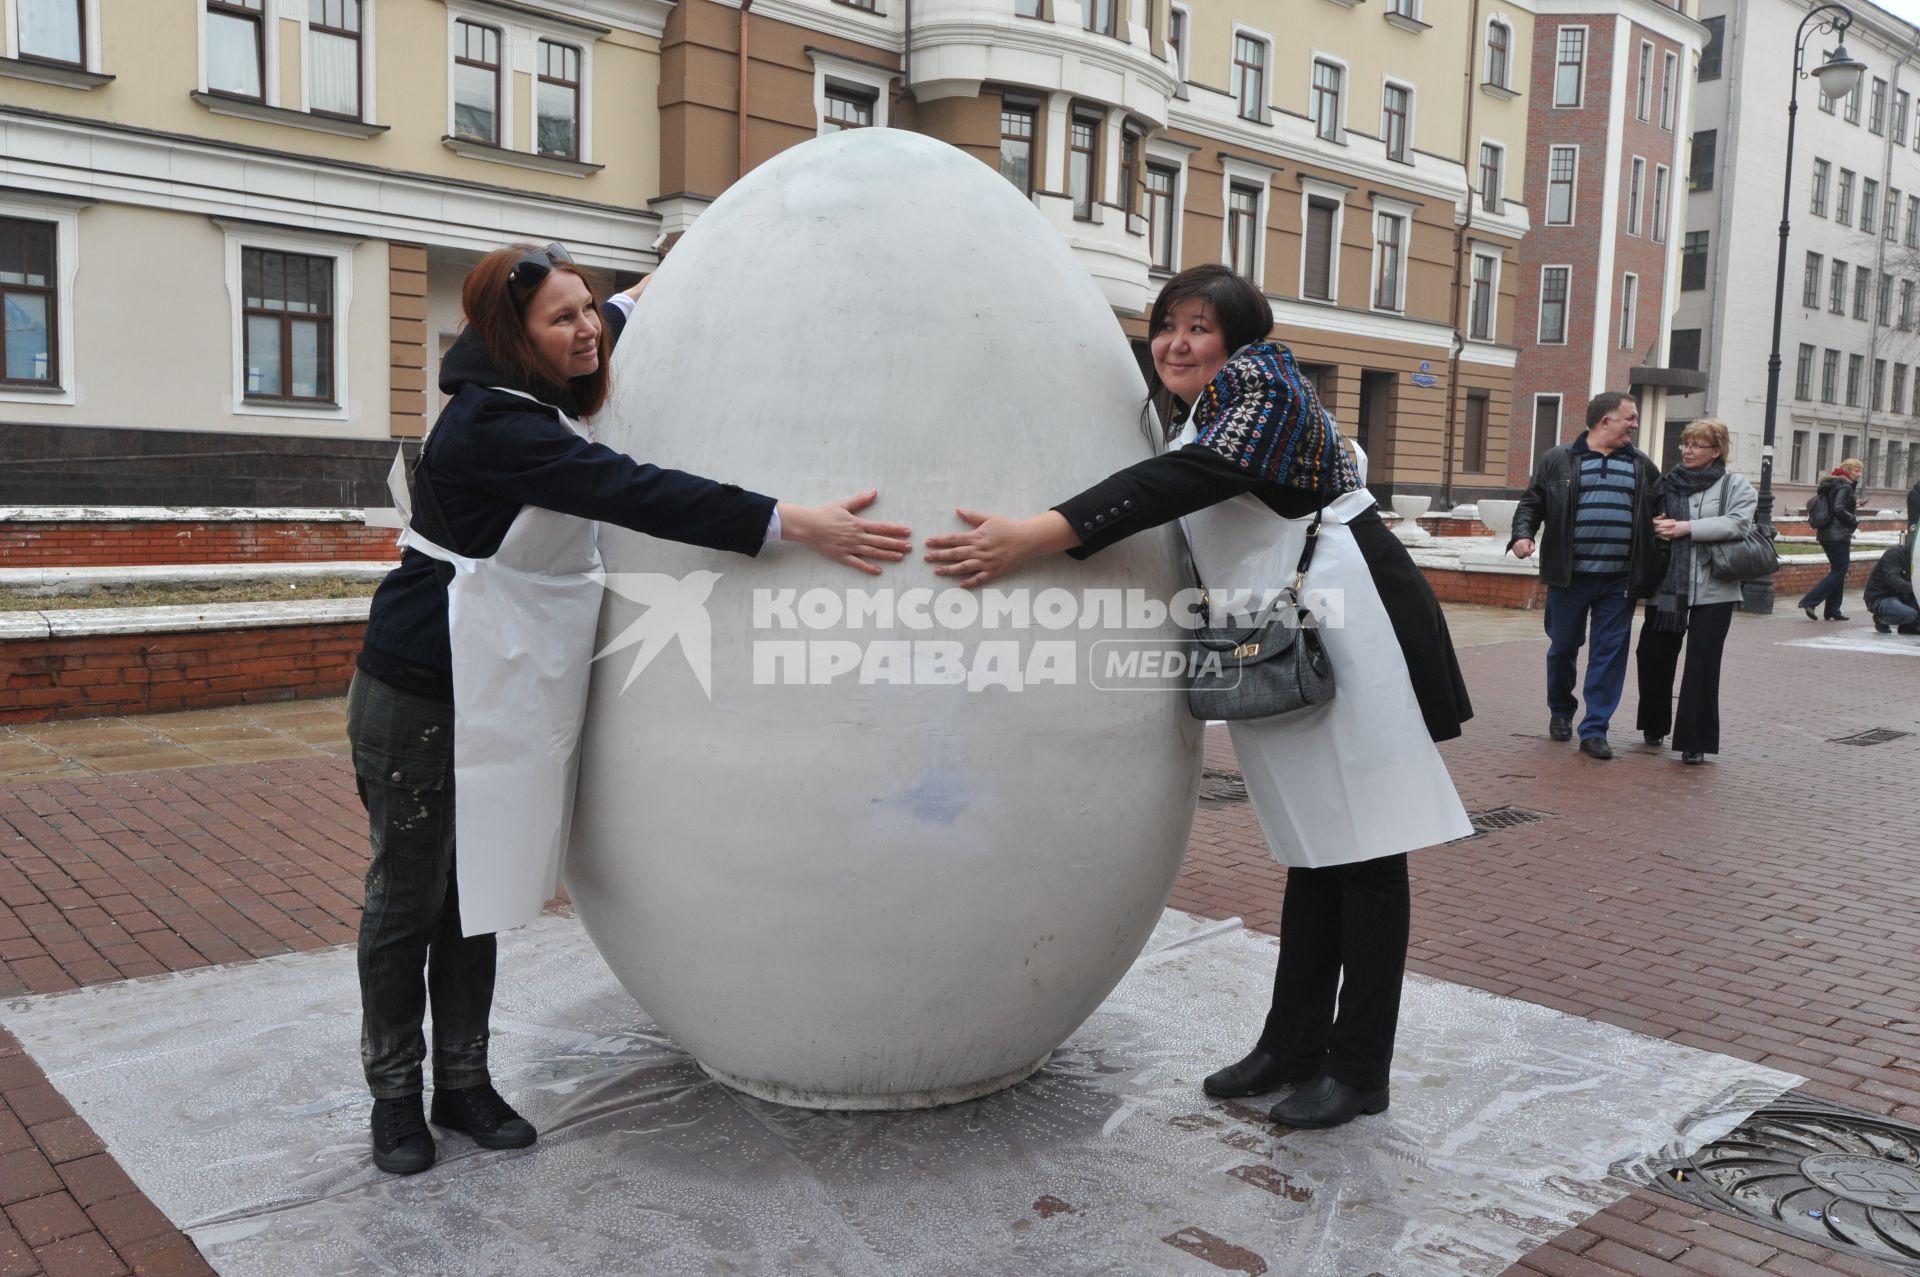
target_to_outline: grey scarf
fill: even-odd
[[[1651,622],[1657,630],[1682,631],[1686,630],[1693,559],[1692,538],[1688,536],[1667,541],[1669,556],[1665,573],[1654,599],[1655,610]],[[1717,459],[1705,467],[1692,469],[1678,464],[1661,477],[1656,491],[1661,513],[1673,520],[1691,521],[1691,495],[1707,491],[1724,477],[1726,468],[1723,460]]]

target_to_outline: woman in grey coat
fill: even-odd
[[[1636,653],[1639,690],[1638,725],[1647,744],[1659,746],[1670,731],[1683,763],[1696,766],[1719,749],[1718,691],[1722,654],[1734,610],[1741,597],[1741,584],[1716,578],[1709,569],[1711,543],[1737,541],[1746,535],[1757,507],[1757,494],[1746,478],[1725,468],[1730,435],[1724,422],[1700,418],[1686,427],[1681,436],[1681,462],[1660,479],[1655,498],[1654,534],[1669,550],[1668,564],[1647,611]],[[1683,647],[1685,652],[1677,717],[1674,710],[1673,680]]]

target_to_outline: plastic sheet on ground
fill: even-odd
[[[442,1162],[422,1176],[391,1179],[370,1166],[358,1059],[354,953],[342,948],[8,1002],[5,1021],[139,1184],[223,1274],[947,1274],[1284,1274],[1290,1277],[1489,1275],[1627,1192],[1635,1171],[1723,1134],[1798,1078],[1444,982],[1413,978],[1406,993],[1390,1111],[1331,1132],[1276,1133],[1262,1103],[1209,1102],[1197,1082],[1248,1046],[1266,1004],[1275,954],[1272,938],[1169,911],[1126,980],[1038,1075],[1007,1092],[949,1109],[897,1114],[828,1114],[783,1108],[727,1091],[659,1034],[606,970],[576,920],[551,915],[502,939],[494,1043],[496,1082],[542,1130],[533,1149],[493,1154],[441,1132]]]

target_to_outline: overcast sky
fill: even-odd
[[[1920,0],[1873,0],[1878,6],[1911,24],[1920,25]]]

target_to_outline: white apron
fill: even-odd
[[[1439,753],[1429,736],[1398,641],[1348,522],[1375,506],[1364,487],[1329,502],[1305,589],[1305,601],[1326,626],[1322,633],[1335,676],[1336,695],[1326,709],[1277,718],[1231,722],[1228,726],[1252,805],[1274,856],[1288,866],[1320,867],[1365,861],[1449,841],[1474,832]],[[1312,518],[1283,519],[1255,496],[1244,494],[1187,515],[1182,522],[1197,568],[1211,593],[1246,589],[1260,595],[1290,583]],[[1190,424],[1173,446],[1190,444],[1196,435]],[[1366,458],[1356,450],[1364,483]]]
[[[574,803],[579,745],[602,592],[596,522],[542,508],[524,506],[493,556],[474,560],[433,544],[408,526],[399,542],[454,567],[448,598],[455,718],[455,826],[457,881],[463,934],[471,937],[532,922],[556,891]],[[561,419],[578,434],[589,433],[563,414]]]

